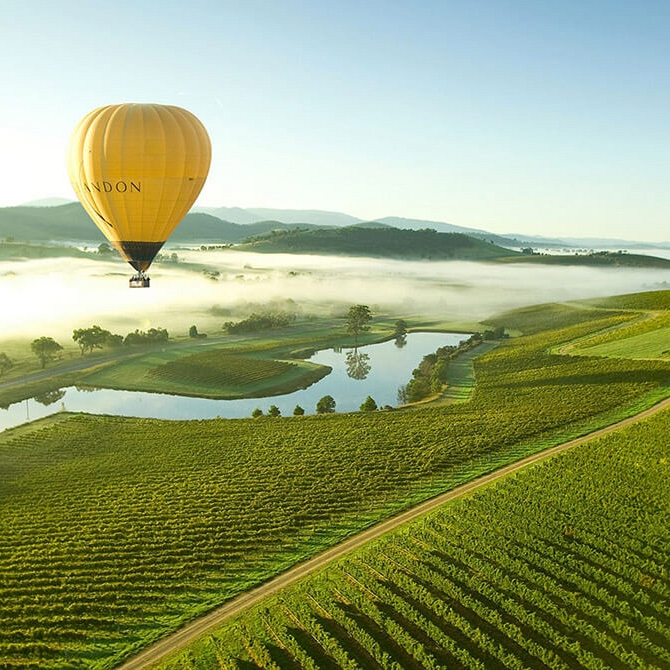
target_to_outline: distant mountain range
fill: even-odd
[[[275,230],[309,229],[319,227],[388,227],[407,230],[431,229],[443,233],[461,233],[501,246],[510,248],[531,247],[537,248],[638,249],[670,248],[670,242],[655,244],[631,240],[600,238],[553,238],[521,234],[496,234],[480,229],[474,229],[443,222],[395,217],[386,217],[372,221],[366,221],[343,213],[319,210],[305,210],[227,207],[195,207],[185,218],[170,238],[171,243],[190,244],[207,243],[236,244],[247,238]],[[0,239],[12,238],[18,241],[42,241],[99,243],[105,240],[78,202],[68,202],[58,198],[48,198],[17,207],[0,208]]]

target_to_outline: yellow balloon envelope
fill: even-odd
[[[68,154],[68,173],[74,189],[84,208],[109,241],[130,264],[143,275],[164,243],[189,210],[203,187],[211,161],[211,145],[206,129],[193,114],[180,107],[154,104],[119,104],[99,108],[86,115],[79,123],[73,133]]]

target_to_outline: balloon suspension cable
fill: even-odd
[[[129,288],[146,288],[150,287],[150,279],[143,271],[139,271],[129,279]]]

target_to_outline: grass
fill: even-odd
[[[498,342],[487,342],[481,344],[473,349],[458,355],[449,361],[447,372],[446,388],[441,397],[449,402],[463,402],[470,399],[475,387],[475,382],[474,359],[498,345]]]

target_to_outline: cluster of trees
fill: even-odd
[[[82,355],[88,352],[92,353],[93,349],[102,349],[104,346],[115,347],[121,346],[124,338],[120,335],[113,334],[97,325],[94,325],[88,328],[75,329],[73,332],[73,340],[79,345]]]
[[[436,352],[424,356],[418,367],[413,370],[412,379],[405,385],[400,387],[398,391],[398,401],[403,404],[410,402],[416,402],[433,394],[440,392],[446,381],[448,362],[456,347],[447,346],[439,348]]]
[[[483,340],[500,339],[504,336],[504,327],[498,327],[493,330],[487,330],[484,334],[477,332],[456,346],[446,346],[438,348],[435,352],[424,356],[418,367],[413,370],[412,379],[405,385],[398,388],[398,402],[402,404],[419,401],[429,396],[440,392],[446,382],[449,360],[459,354],[469,350],[480,344]]]
[[[395,324],[394,337],[395,345],[399,348],[403,348],[406,344],[407,338],[408,326],[407,322],[403,319],[398,319]]]
[[[150,328],[147,332],[137,329],[124,337],[102,328],[97,324],[87,328],[75,329],[73,333],[73,340],[79,345],[82,355],[104,347],[112,348],[121,346],[148,345],[164,343],[168,341],[168,331],[163,328]],[[49,336],[42,336],[32,341],[30,346],[32,351],[39,361],[41,368],[45,368],[47,364],[57,358],[63,349],[62,345]],[[0,351],[0,377],[15,365],[6,353]]]
[[[223,329],[230,334],[242,334],[258,332],[275,328],[284,327],[288,326],[294,323],[296,319],[296,313],[282,311],[278,312],[269,312],[253,313],[245,319],[237,322],[224,322]]]
[[[123,344],[131,346],[136,345],[147,345],[164,343],[168,341],[168,332],[166,329],[158,327],[159,328],[151,328],[147,331],[141,331],[137,329],[133,332],[127,334],[123,341]]]
[[[498,326],[493,329],[488,329],[481,333],[475,333],[472,337],[476,337],[487,341],[492,340],[498,340],[502,339],[507,336],[505,332],[504,326]]]
[[[87,328],[75,329],[73,332],[73,340],[79,345],[82,356],[88,352],[92,353],[94,349],[101,349],[105,347],[115,348],[124,345],[128,346],[135,345],[144,345],[168,342],[168,331],[163,328],[150,328],[147,332],[137,329],[133,332],[129,333],[124,337],[118,334],[114,334],[107,330],[95,325]]]

